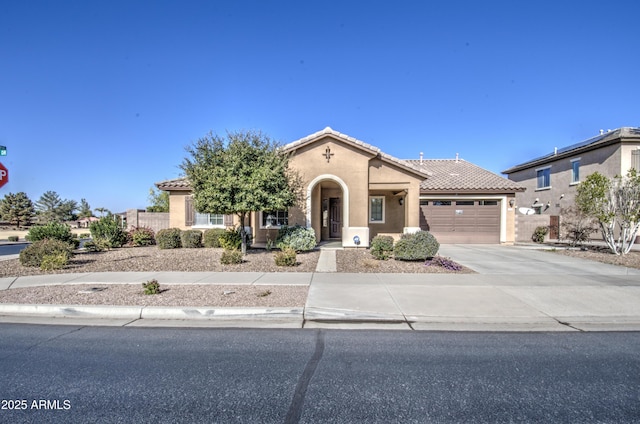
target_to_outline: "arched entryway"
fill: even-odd
[[[308,227],[312,227],[316,234],[318,241],[323,240],[341,240],[343,235],[343,230],[349,226],[349,191],[347,186],[342,179],[334,175],[326,174],[317,177],[309,183],[307,190],[306,221]]]

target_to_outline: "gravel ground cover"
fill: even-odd
[[[138,284],[112,284],[49,286],[0,291],[0,303],[69,304],[99,305],[176,306],[243,307],[288,307],[305,306],[308,286],[243,286],[221,285],[164,285],[160,282],[161,293],[157,295],[143,295],[142,281]],[[78,252],[66,269],[47,273],[36,268],[23,267],[17,260],[0,261],[0,277],[13,277],[56,273],[140,271],[147,272],[175,271],[280,272],[314,272],[320,252],[316,251],[298,254],[296,267],[277,267],[273,259],[274,253],[259,249],[250,249],[244,263],[237,265],[220,265],[221,249],[177,249],[163,250],[153,247],[124,248],[103,252]],[[360,273],[448,273],[452,271],[436,266],[425,266],[424,262],[382,261],[375,260],[366,249],[337,250],[337,272]],[[560,254],[622,266],[640,269],[640,252],[633,251],[623,256],[614,255],[604,248],[597,246],[589,246],[583,249],[549,248],[550,254]],[[473,273],[467,267],[456,273]]]
[[[145,295],[141,284],[78,284],[80,285],[47,286],[13,289],[0,291],[0,303],[42,304],[89,305],[148,306],[160,306],[177,307],[181,306],[204,307],[300,307],[305,305],[309,288],[305,286],[244,286],[222,285],[160,285],[161,293],[154,295]]]
[[[609,264],[633,268],[640,269],[640,252],[631,250],[627,255],[618,255],[612,254],[606,247],[592,245],[588,245],[582,248],[574,248],[570,249],[562,248],[550,248],[551,252],[558,254],[591,260]]]

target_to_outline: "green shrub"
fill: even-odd
[[[408,261],[419,260],[425,260],[434,257],[437,253],[439,249],[439,243],[432,234],[426,231],[419,231],[415,233],[406,233],[401,235],[400,239],[395,243],[394,250],[394,258],[397,260],[404,260]]]
[[[222,254],[220,260],[221,264],[229,265],[232,264],[239,264],[243,262],[242,252],[237,249],[225,249]]]
[[[53,239],[72,244],[73,242],[73,238],[70,227],[66,224],[55,222],[51,222],[47,224],[31,227],[25,239],[31,242],[35,242],[46,239]]]
[[[178,228],[161,229],[156,235],[156,240],[157,246],[161,249],[169,249],[180,248],[182,247],[181,238],[181,230]]]
[[[40,266],[40,270],[48,271],[62,269],[67,265],[69,260],[67,256],[61,252],[57,254],[51,254],[45,255],[42,259]]]
[[[159,283],[156,279],[152,279],[152,280],[145,282],[147,283],[142,283],[142,285],[144,289],[144,294],[147,295],[153,295],[158,294],[161,292]]]
[[[129,230],[129,237],[131,245],[136,246],[149,246],[155,244],[155,235],[154,231],[150,228],[146,227],[136,227]]]
[[[544,243],[545,239],[545,237],[548,233],[549,229],[547,226],[538,226],[534,231],[534,232],[532,236],[532,240],[536,243]]]
[[[198,230],[186,230],[181,232],[181,243],[183,248],[197,248],[202,247],[202,232]]]
[[[382,260],[388,260],[393,252],[394,239],[390,236],[384,236],[378,235],[372,239],[371,244],[370,251],[372,255],[375,259]]]
[[[100,244],[93,241],[86,241],[83,246],[86,251],[92,252],[96,252],[101,251],[103,250]]]
[[[203,237],[203,243],[205,247],[210,248],[217,248],[221,247],[220,242],[220,236],[225,233],[225,230],[220,228],[216,228],[212,229],[209,229],[204,232]]]
[[[23,266],[32,267],[41,267],[44,257],[62,255],[68,260],[72,258],[73,252],[72,246],[66,242],[54,239],[43,239],[32,244],[21,251],[19,257],[20,262]],[[50,258],[46,261],[52,261]]]
[[[296,252],[293,248],[287,247],[281,251],[276,253],[274,257],[275,263],[278,266],[295,266],[297,263]]]
[[[90,230],[93,240],[97,243],[99,240],[107,249],[120,247],[127,242],[127,234],[124,229],[121,221],[119,217],[115,215],[107,215],[90,224]]]
[[[291,248],[298,252],[314,250],[316,244],[315,231],[311,228],[305,228],[298,225],[294,226],[283,226],[279,229],[277,238],[276,239],[276,245],[279,249],[283,250],[287,248]]]
[[[79,238],[84,239],[90,238],[91,236],[91,234],[89,233],[81,233],[79,236]]]
[[[239,230],[229,229],[219,236],[219,240],[220,246],[226,250],[235,250],[240,249],[242,242],[242,238]]]
[[[18,236],[9,236],[8,239],[8,241],[12,242],[16,242],[20,239],[19,238]]]

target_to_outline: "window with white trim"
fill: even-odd
[[[224,228],[224,214],[215,214],[199,213],[195,212],[195,218],[194,227],[217,227]]]
[[[544,189],[549,188],[551,187],[550,180],[550,167],[546,167],[546,168],[539,169],[536,171],[537,175],[537,189]]]
[[[385,223],[385,196],[369,196],[369,223]]]
[[[288,210],[281,211],[261,211],[261,228],[277,228],[288,225]]]
[[[575,184],[580,182],[580,158],[576,158],[571,160],[571,184]]]

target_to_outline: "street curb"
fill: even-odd
[[[205,308],[183,307],[154,307],[132,306],[94,305],[89,306],[77,305],[47,305],[25,304],[1,304],[0,309],[0,316],[22,316],[64,318],[119,319],[127,319],[136,320],[140,319],[161,320],[207,320],[228,319],[256,319],[260,320],[271,319],[279,320],[286,319],[293,319],[302,320],[304,308],[300,307],[288,308]]]

